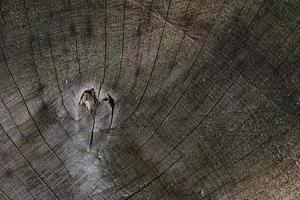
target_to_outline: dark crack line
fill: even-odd
[[[68,138],[71,139],[72,143],[72,144],[77,151],[81,152],[83,150],[78,149],[78,147],[74,144],[74,140],[72,136],[66,129],[62,124],[62,122],[60,120],[58,115],[57,114],[55,109],[51,107],[49,107],[57,117],[58,118],[53,117],[52,119],[56,122],[63,131]],[[42,101],[43,105],[47,105],[43,96],[39,91],[38,93]],[[58,146],[64,142],[68,140],[67,139],[63,139],[60,143],[55,146]],[[39,73],[36,70],[35,74],[36,72],[37,77],[40,77]],[[34,60],[32,61],[34,65],[36,65],[35,61]],[[3,101],[4,105],[7,105],[4,103]]]
[[[160,38],[159,44],[156,55],[153,66],[151,70],[151,72],[147,82],[146,87],[145,87],[141,97],[137,105],[132,113],[122,122],[119,124],[122,124],[133,115],[134,115],[134,114],[139,106],[144,96],[148,86],[154,70],[158,57],[160,49],[163,36],[165,30],[166,22],[165,20],[162,32]],[[168,17],[171,4],[172,0],[169,1],[169,2],[166,16]],[[92,191],[92,192],[87,195],[88,198],[98,187],[97,185]],[[116,127],[118,127],[117,125]]]
[[[150,181],[145,185],[133,193],[129,196],[124,199],[126,200],[130,199],[143,190],[157,180],[160,179],[161,175],[162,176],[172,167],[182,158],[180,156],[179,158],[174,161],[176,162],[173,162],[170,166],[157,176]]]
[[[200,170],[208,164],[205,164],[205,166],[202,166],[202,165],[186,176],[182,178],[182,179],[175,182],[173,186],[174,187],[180,183],[181,184],[185,183],[190,178]],[[210,171],[206,174],[198,179],[200,180],[196,182],[199,182],[203,180],[208,177],[215,172],[221,169],[221,167],[217,167]],[[189,194],[182,196],[182,198],[186,196],[187,196],[191,195]],[[190,189],[189,187],[188,189]]]
[[[139,56],[140,58],[139,60],[140,61],[136,61],[138,66],[137,73],[140,69],[142,60],[143,57],[138,55],[140,54],[141,32],[140,28],[141,29],[139,26],[138,31],[138,33],[137,33],[139,36],[138,42],[137,55],[137,60]],[[137,82],[138,77],[135,77],[134,83],[130,86],[130,88],[129,92],[121,97],[120,100],[119,99],[116,103],[117,106],[120,103],[122,103],[124,99],[125,99],[132,94],[130,93],[133,92]],[[111,128],[110,130],[118,129],[123,128],[125,127],[116,127],[118,126]],[[152,9],[153,4],[153,0],[151,2],[150,8],[151,7]],[[149,14],[149,20],[150,21],[151,21],[150,16]],[[149,10],[148,13],[151,14],[151,13]],[[143,9],[142,6],[141,9]],[[145,18],[140,18],[143,19]],[[147,8],[146,10],[148,10]]]
[[[98,94],[98,99],[99,99],[103,84],[104,84],[106,75],[107,55],[107,0],[104,0],[104,22],[105,20],[104,27],[104,68],[102,80],[99,87]]]
[[[253,149],[245,155],[239,159],[234,163],[233,164],[233,165],[236,164],[251,154],[260,148],[264,145],[268,143],[273,137],[274,137],[276,136],[272,136],[270,137],[259,145]],[[274,119],[275,116],[273,117],[269,120],[268,119],[267,123]],[[255,114],[251,115],[251,117],[255,116],[253,115]],[[271,55],[268,57],[271,58]],[[223,168],[226,166],[221,167]],[[287,36],[290,37],[290,36],[291,35]],[[272,51],[275,52],[275,51],[276,50]]]
[[[87,15],[86,13],[86,19],[87,23],[90,23],[86,26],[89,28],[88,26],[92,26],[91,21],[91,14],[89,12],[91,11],[90,6],[89,0],[86,0],[86,9],[88,13]],[[90,37],[89,36],[88,43],[88,48],[87,48],[89,52],[91,49],[91,45],[92,39],[91,37],[92,33],[91,29],[89,33],[88,33]],[[90,60],[88,55],[86,57],[88,58],[86,58],[89,66],[90,64],[91,66]],[[93,72],[93,76],[94,78],[94,74]]]
[[[166,21],[165,20],[163,27],[162,33],[161,33],[158,47],[154,61],[154,63],[151,69],[150,75],[149,76],[145,87],[140,98],[135,107],[128,117],[127,117],[118,125],[116,125],[117,127],[123,125],[126,121],[130,119],[130,118],[138,109],[140,105],[141,104],[145,94],[150,82],[152,76],[159,56],[159,52],[161,47],[161,44],[163,37],[166,25]],[[168,19],[169,13],[169,12],[172,0],[169,0],[167,12],[166,16]]]
[[[211,31],[216,21],[216,20],[219,16],[225,4],[225,2],[228,0],[224,0],[222,5],[215,19],[214,20],[213,24],[212,24],[210,29],[204,40],[200,49],[199,52],[198,52],[196,57],[189,70],[189,72],[191,71],[197,61],[197,60],[201,53],[208,37],[209,37]],[[130,114],[127,118],[118,125],[115,126],[117,127],[122,126],[131,116]],[[136,111],[139,105],[139,103],[135,108],[132,114]],[[149,81],[151,77],[149,78],[147,83],[149,84]],[[142,97],[139,102],[140,104],[142,99]],[[165,24],[163,25],[165,25],[167,20],[165,20]],[[142,93],[145,93],[145,89],[144,92]],[[162,38],[162,35],[161,36]]]
[[[125,0],[125,1],[126,1],[127,0]],[[123,52],[122,51],[122,53],[123,53]],[[120,65],[121,67],[121,64]],[[150,80],[150,79],[149,78],[149,80]],[[100,92],[99,93],[100,95]]]
[[[127,95],[124,96],[125,99],[126,97],[132,95],[130,94],[134,93],[134,88],[135,88],[138,81],[140,70],[142,63],[141,65],[143,58],[143,53],[141,51],[141,38],[142,40],[141,31],[141,24],[139,24],[137,32],[138,38],[138,42],[137,46],[138,46],[136,54],[136,61],[135,61],[137,66],[138,66],[137,70],[136,70],[134,75],[135,75],[134,81],[131,87],[130,86],[130,90]],[[123,96],[122,99],[120,100],[123,100]]]
[[[3,50],[2,46],[0,46],[1,50],[5,63],[6,69],[7,67],[7,72],[8,72],[10,77],[11,77],[14,84],[24,103],[26,109],[29,115],[32,120],[32,121],[36,127],[39,134],[45,143],[48,148],[49,148],[50,152],[52,152],[57,158],[63,166],[66,171],[70,177],[70,174],[68,170],[63,162],[56,153],[51,147],[48,142],[47,142],[40,129],[38,125],[37,124],[36,120],[33,118],[32,114],[29,109],[24,96],[23,95],[9,67]]]
[[[32,62],[35,67],[34,69],[36,74],[38,78],[37,79],[39,85],[40,83],[40,76],[37,69],[38,67],[33,57],[34,53],[33,47],[31,42],[30,41],[31,58]],[[63,130],[66,135],[73,141],[74,141],[70,133],[65,129],[60,120],[53,118]],[[53,52],[52,51],[52,46],[50,41],[50,37],[48,37],[47,40],[48,40],[51,53],[52,61],[54,68],[55,68]],[[38,91],[38,93],[43,103],[43,105],[47,105],[44,99],[42,94]],[[28,15],[26,15],[27,19],[27,22],[31,36],[32,38],[32,32],[30,27]],[[51,106],[50,108],[55,114],[58,118],[59,118],[55,111]],[[76,150],[81,151],[73,144],[75,143],[72,143]],[[71,116],[66,108],[65,109],[71,118],[72,119],[74,120]],[[4,106],[8,107],[6,105],[4,101],[2,99]],[[57,73],[56,71],[56,75],[57,81],[58,82]],[[62,93],[60,92],[61,97],[63,100],[62,96]],[[60,87],[58,83],[58,86],[58,87],[60,91]],[[9,112],[9,109],[7,108],[8,110]],[[19,131],[21,132],[20,129]],[[65,141],[64,139],[63,141]]]
[[[178,103],[187,90],[189,88],[193,81],[191,81],[187,87],[185,89],[183,93],[182,92],[180,96],[177,100],[176,103],[172,106],[171,111],[169,111],[165,118],[166,119],[170,113],[174,110],[175,107]],[[205,41],[204,41],[202,46],[197,56],[196,57],[195,61],[193,63],[191,68],[193,67],[197,60],[197,58],[200,54],[202,51],[204,45],[206,41],[206,38]],[[217,15],[217,16],[214,21],[215,22],[221,12],[221,11],[223,8],[226,1],[227,0],[223,1],[223,3]],[[213,25],[212,25],[210,30],[212,30],[212,29],[214,25],[214,22]],[[207,35],[207,38],[210,32],[209,30],[209,32]],[[146,142],[147,143],[149,140]]]
[[[4,106],[7,111],[8,111],[9,115],[18,131],[18,133],[23,137],[21,138],[25,138],[24,134],[20,131],[20,128],[18,124],[17,126],[17,124],[14,117],[13,116],[10,110],[0,95],[0,100]]]
[[[71,116],[67,109],[66,109],[65,105],[63,101],[62,93],[61,92],[59,83],[57,73],[54,62],[54,56],[52,50],[52,46],[50,41],[50,37],[47,38],[49,45],[51,54],[52,62],[53,65],[55,70],[56,78],[58,85],[58,86],[63,104],[63,105],[65,108],[65,109],[71,118],[74,120]],[[55,118],[54,119],[63,130],[67,137],[71,139],[73,145],[79,152],[80,150],[74,145],[73,141],[74,141],[72,137],[69,133],[63,126],[60,121]],[[35,70],[37,74],[37,75],[39,78],[39,74],[37,70],[37,66],[35,62],[33,57],[34,53],[31,41],[30,43],[30,46],[32,63],[36,66]],[[27,11],[26,9],[25,15],[26,14],[27,23],[31,37],[32,37],[32,32]],[[55,152],[53,151],[57,157],[63,165],[69,175],[70,176],[71,176],[69,171],[67,169],[64,164]],[[41,93],[39,92],[38,92],[44,105],[46,105],[46,104]],[[52,108],[50,109],[56,114],[55,110]],[[25,0],[24,1],[24,8],[27,9],[25,4]],[[38,81],[40,80],[38,77]],[[64,139],[63,141],[65,141]]]
[[[7,200],[11,200],[1,188],[0,186],[0,192]]]
[[[146,145],[154,135],[157,131],[159,128],[168,117],[170,114],[174,109],[182,97],[185,93],[192,83],[192,81],[191,81],[187,88],[184,91],[178,99],[171,109],[164,118],[159,125],[155,130],[154,132],[146,142],[147,143],[144,143],[140,149],[142,149],[144,145]],[[263,33],[261,37],[260,38],[265,34],[268,29],[268,27]],[[247,31],[246,29],[246,32],[243,34],[244,36]],[[238,45],[237,45],[235,49],[238,48]],[[225,60],[223,64],[227,64],[225,62]],[[259,41],[258,39],[257,43]],[[196,58],[195,61],[197,60]],[[203,49],[203,46],[202,47]]]
[[[214,21],[210,29],[208,35],[207,33],[207,37],[203,40],[205,41],[203,42],[199,52],[196,57],[189,70],[186,76],[185,75],[185,80],[186,80],[189,74],[192,70],[195,65],[195,62],[196,64],[198,58],[201,53],[206,42],[211,32],[213,27],[215,24],[216,20],[220,14],[221,10],[223,9],[224,5],[227,0],[224,0],[224,1],[221,8],[218,13],[217,16]],[[267,1],[265,0],[264,1],[258,10],[255,15],[252,19],[250,23],[247,27],[240,40],[240,43],[244,38],[246,34],[247,34],[249,29],[252,25],[252,24],[260,12],[260,11],[265,3]],[[236,47],[235,50],[237,47],[236,45]],[[232,52],[234,52],[233,50]]]
[[[211,113],[214,109],[227,93],[231,88],[237,81],[242,75],[247,68],[247,66],[241,70],[241,71],[236,79],[234,79],[227,89],[223,92],[221,96],[210,109],[200,121],[196,126],[191,129],[181,141],[174,146],[171,151],[167,153],[165,157],[158,162],[154,167],[155,167],[169,155],[181,144],[182,144],[182,142],[198,128],[202,123]],[[140,178],[141,177],[136,177],[124,186],[119,190],[117,191],[119,191],[127,186],[133,182],[138,178]],[[238,66],[242,66],[243,63],[244,65],[245,59],[244,61]],[[192,81],[191,81],[187,88],[191,85]],[[147,172],[142,175],[149,173]],[[225,2],[227,0],[223,1]]]
[[[183,35],[180,41],[180,43],[173,58],[171,63],[168,67],[169,69],[168,74],[170,74],[174,67],[175,67],[177,59],[181,51],[182,46],[187,34],[188,28],[189,30],[190,25],[188,25],[186,29],[186,30],[183,31]],[[189,9],[191,4],[191,0],[189,0],[188,3],[188,4],[185,10],[184,17],[183,16],[184,20],[187,16],[187,13]],[[162,81],[161,83],[158,90],[157,94],[159,94],[162,89],[163,83]],[[199,14],[198,12],[197,16]]]
[[[75,42],[75,46],[76,60],[78,66],[78,70],[79,82],[81,88],[83,86],[82,82],[81,69],[80,58],[78,50],[78,47],[77,32],[74,24],[74,35],[72,34],[73,39],[74,37]],[[70,13],[71,22],[74,23],[74,19],[72,13],[71,0],[68,0],[68,5]]]
[[[16,176],[14,172],[12,172],[12,174],[21,184],[23,186],[33,199],[36,199],[32,193],[29,189],[20,179],[17,175]],[[5,171],[7,172],[9,170],[7,169],[0,163],[0,165],[4,170]],[[3,128],[4,127],[0,128],[3,129]]]
[[[91,133],[89,145],[89,148],[90,150],[92,145],[94,133],[95,121],[95,116],[92,116],[93,120],[92,125]]]
[[[49,37],[47,38],[50,51],[52,63],[54,71],[55,78],[58,89],[60,95],[61,103],[65,110],[68,116],[74,121],[76,121],[74,117],[71,114],[67,108],[63,97],[63,94],[60,83],[59,82],[58,74],[57,69],[54,62],[55,59],[54,58],[53,50],[51,42],[51,38]]]
[[[175,103],[165,116],[160,122],[158,126],[155,129],[147,140],[141,145],[140,150],[142,150],[147,143],[152,139],[164,122],[165,122],[172,112],[176,107],[182,98],[189,88],[190,87],[187,87],[177,100]],[[214,77],[218,76],[221,72],[225,71],[228,67],[229,66],[225,63],[222,63],[226,65],[226,68],[218,68],[220,69],[216,72],[212,78],[213,80],[214,78]],[[209,94],[209,93],[214,86],[219,82],[217,81],[215,81],[215,83],[207,89],[207,91],[204,96],[203,99],[205,99]],[[193,82],[194,81],[191,81],[189,86],[191,86]],[[202,74],[201,79],[205,74]],[[193,114],[194,113],[189,113],[189,115]]]
[[[133,91],[134,88],[136,83],[136,80],[135,80],[132,86],[131,87],[131,88],[127,95],[122,96],[120,99],[120,100],[117,101],[115,105],[117,106],[118,105],[122,103],[125,98],[129,95],[130,95],[131,91]],[[111,130],[116,130],[122,128],[120,127],[121,128],[113,127],[108,128],[110,129],[99,130],[102,131],[106,131],[104,132]],[[138,43],[139,43],[138,47],[138,51],[137,51],[139,54],[140,45],[141,37],[139,37]]]
[[[142,150],[147,143],[151,140],[160,127],[169,116],[171,112],[175,109],[176,106],[187,90],[189,88],[187,88],[183,94],[177,100],[174,105],[169,111],[153,132],[149,138],[138,148],[138,150]],[[216,76],[221,72],[227,68],[221,68],[223,69],[219,69],[217,73],[214,75]],[[210,90],[208,89],[208,93],[207,91],[204,98],[209,95]],[[218,83],[216,82],[210,87],[209,88],[212,88]],[[135,161],[130,162],[130,165],[134,163],[137,160],[133,160]],[[178,128],[182,125],[181,123],[176,127]],[[131,144],[137,140],[141,135],[139,137],[134,140]],[[153,155],[158,151],[159,151],[159,149],[153,153]],[[141,133],[143,130],[139,132]],[[136,152],[131,152],[134,153]],[[127,165],[126,168],[128,167]],[[204,77],[204,74],[203,75]],[[176,131],[176,128],[175,129]]]
[[[121,72],[123,61],[124,54],[125,42],[125,28],[126,18],[126,14],[127,0],[124,0],[123,5],[123,12],[122,29],[122,42],[121,53],[121,57],[119,67],[118,73],[116,81],[114,85],[114,89],[115,88],[118,86],[121,74]]]
[[[177,58],[180,52],[181,48],[182,45],[185,38],[186,31],[185,33],[184,31],[184,35],[183,35],[179,46],[173,59],[172,58],[172,62],[170,66],[171,68],[174,67],[175,63],[175,61]],[[144,127],[140,132],[138,137],[135,138],[130,144],[131,147],[132,145],[136,140],[140,138],[141,134],[140,133],[147,127]],[[189,0],[184,16],[186,16],[186,15],[191,3],[191,0]],[[156,112],[155,113],[151,120],[154,118],[162,106],[163,102],[163,100],[160,106]],[[163,98],[164,100],[167,95],[167,91],[166,93]],[[135,81],[133,85],[133,87],[135,86],[136,80]],[[162,85],[161,83],[160,86],[159,90],[161,89]],[[140,41],[141,37],[139,37],[139,43],[140,45]],[[122,172],[123,167],[120,171],[116,172],[119,173],[121,170]],[[140,47],[138,44],[139,48],[141,48]],[[120,155],[122,156],[125,154]],[[138,53],[139,51],[139,50],[138,48]],[[133,89],[133,88],[131,89],[132,91]],[[121,98],[120,102],[122,100]]]
[[[223,8],[226,1],[227,0],[224,0],[222,5],[217,15],[217,16],[214,21],[215,22],[219,15],[220,15],[221,11]],[[200,54],[203,48],[201,48],[196,57],[196,58],[191,67],[194,67],[192,66],[196,63],[197,59],[197,58]],[[214,25],[214,22],[213,25],[212,25],[210,30],[207,36],[207,38]],[[186,89],[192,84],[192,81],[191,81]],[[184,94],[186,90],[184,90],[184,92],[180,95],[183,95]],[[118,191],[122,189],[123,188],[125,187],[122,187],[122,188],[118,190]],[[171,2],[172,1],[168,2],[171,3]],[[96,189],[95,187],[94,191]],[[157,164],[159,164],[158,162]],[[91,192],[90,194],[92,194]],[[161,36],[162,38],[162,35]]]
[[[131,95],[132,91],[133,92],[137,82],[138,77],[137,76],[138,74],[136,73],[140,70],[142,59],[143,58],[142,55],[140,56],[141,39],[141,26],[139,25],[137,33],[137,35],[139,35],[138,41],[138,45],[136,57],[136,62],[138,66],[138,68],[135,75],[135,79],[133,83],[130,87],[130,88],[129,92],[120,98],[121,99],[116,102],[116,105],[123,102],[123,100],[127,98],[127,97]],[[113,128],[111,129],[116,129],[117,127]],[[152,0],[151,7],[153,2]]]
[[[102,176],[101,179],[111,176],[119,174],[119,173],[125,169],[135,161],[133,161],[127,164],[127,165],[122,167],[121,169],[116,172],[106,175]],[[126,155],[128,154],[124,153],[120,155],[118,155],[114,158],[112,162],[116,161],[117,159]],[[134,138],[136,139],[130,143],[130,147],[133,148],[132,145],[134,142],[135,141],[139,138],[139,136],[141,136],[140,134],[138,137]],[[143,127],[142,131],[143,130],[147,127]],[[159,109],[155,112],[157,113],[159,110]]]
[[[189,76],[192,70],[197,62],[197,60],[201,54],[203,49],[204,49],[204,47],[209,37],[212,33],[213,28],[223,9],[227,0],[224,0],[221,7],[218,12],[216,17],[215,17],[213,22],[210,28],[208,33],[206,35],[203,42],[202,43],[199,51],[196,56],[196,57],[193,62],[191,66],[186,74],[184,78],[184,80],[188,80],[187,79]]]
[[[69,176],[71,176],[70,172],[69,171],[66,167],[64,163],[56,153],[50,146],[49,144],[44,137],[42,133],[35,120],[30,112],[24,97],[19,87],[16,82],[14,77],[8,66],[8,65],[7,61],[5,61],[8,71],[13,80],[13,81],[17,88],[24,102],[26,108],[39,133],[44,141],[51,151],[58,159],[61,163],[65,169]],[[33,37],[32,30],[30,25],[29,18],[26,5],[26,0],[23,0],[23,5],[25,10],[25,14],[29,31],[31,37]],[[38,76],[37,67],[33,57],[34,53],[32,44],[30,41],[31,58],[32,62],[35,66],[36,72]],[[52,62],[53,60],[53,54],[51,46],[50,39],[48,40],[49,44],[51,53]],[[44,104],[45,104],[44,100],[42,97],[42,96],[39,92],[39,95],[41,95],[41,98]],[[3,57],[5,57],[5,55],[3,49],[2,50]],[[70,117],[73,119],[71,116]],[[66,131],[65,133],[67,133]]]
[[[231,183],[232,182],[227,182],[219,186],[215,189],[201,198],[198,200],[200,200],[204,199],[213,194],[217,191],[221,189],[227,185]]]
[[[50,192],[55,198],[57,200],[59,200],[58,196],[55,193],[51,188],[38,173],[33,167],[29,161],[22,152],[16,144],[4,129],[1,123],[0,122],[0,127],[1,129],[6,135],[10,140],[15,147],[26,162],[27,164],[38,178],[43,184],[44,182],[44,184]]]
[[[80,58],[78,50],[78,46],[77,35],[76,30],[74,36],[75,42],[76,58],[76,59],[78,66],[79,80],[81,88],[83,86],[82,81],[81,69]]]
[[[159,19],[163,20],[164,21],[169,25],[173,27],[178,31],[180,31],[186,35],[186,37],[187,37],[195,43],[199,44],[199,41],[195,40],[192,36],[187,33],[187,29],[182,29],[178,27],[174,24],[169,21],[168,22],[168,18],[165,18],[158,13],[153,10],[150,10],[148,9],[140,3],[134,0],[129,0],[127,1],[131,1],[131,2],[136,4],[140,7],[147,11],[148,12],[149,12]]]
[[[84,199],[88,198],[89,196],[93,194],[93,193],[99,186],[98,184],[93,190],[86,195],[85,195]],[[108,176],[104,176],[102,177],[100,178],[102,179],[106,177]],[[129,143],[128,139],[126,137],[127,142]],[[116,173],[119,173],[121,171],[123,171],[121,170],[118,172]],[[111,117],[111,121],[112,123],[112,119]],[[130,162],[129,166],[131,164]],[[109,176],[112,174],[108,175]],[[110,130],[109,128],[108,130]],[[113,111],[112,112],[113,114]],[[110,125],[111,127],[111,124]]]
[[[185,89],[183,93],[185,93],[185,91],[187,91],[187,90],[192,83],[192,81],[191,81],[187,88],[186,89],[186,90]],[[204,118],[208,116],[207,113],[202,120],[205,121],[203,119],[206,119]],[[157,165],[162,161],[162,160],[158,162]],[[246,66],[244,70],[248,69],[247,68]],[[241,77],[241,76],[243,72],[242,72],[239,77]],[[263,35],[267,32],[265,32],[261,35]],[[233,83],[238,80],[236,79]],[[124,188],[123,186],[120,190]],[[125,187],[128,185],[127,183]],[[146,174],[149,172],[144,173]],[[250,55],[250,54],[251,53],[247,54]],[[136,180],[136,179],[137,178],[133,179]],[[229,87],[230,88],[232,85]],[[174,149],[171,151],[172,152]],[[257,40],[257,42],[258,42],[258,41]],[[244,60],[244,62],[245,62],[245,61]],[[241,65],[241,64],[240,63],[240,65]],[[225,92],[226,92],[226,91],[225,90]],[[222,97],[221,96],[221,98],[222,98]],[[220,100],[220,99],[219,98],[219,100]],[[217,103],[218,103],[218,102],[217,101]],[[215,103],[215,105],[216,105],[216,104]],[[213,109],[213,108],[212,107],[212,109]],[[184,139],[185,139],[185,138],[184,137]],[[169,153],[170,153],[170,152],[169,151]],[[131,183],[131,182],[130,181],[130,183]]]
[[[235,165],[248,156],[252,153],[259,149],[260,148],[264,145],[268,143],[269,141],[270,143],[271,138],[269,138],[263,142],[257,147],[253,149],[248,153],[247,154],[247,155],[242,157],[236,161],[231,165],[228,167],[231,167]],[[189,191],[196,187],[195,185],[194,187],[188,188]],[[218,170],[224,168],[224,166],[220,166],[222,167],[218,168]],[[274,117],[272,119],[267,121],[267,123],[273,119]],[[197,182],[198,184],[201,180]],[[190,193],[189,195],[191,195]]]
[[[134,77],[135,75],[134,81],[130,88],[129,92],[122,97],[120,101],[121,101],[129,96],[133,93],[139,78],[140,70],[142,63],[141,65],[143,58],[143,54],[140,49],[141,49],[142,31],[142,26],[148,25],[151,24],[151,11],[147,10],[149,9],[144,9],[145,8],[141,7],[141,12],[144,10],[148,11],[146,17],[143,17],[139,18],[138,26],[137,31],[135,35],[138,35],[138,40],[136,58],[135,62],[138,67],[136,71]],[[152,10],[153,4],[154,1],[152,0],[149,6],[150,10]],[[151,37],[152,37],[151,33],[150,32],[149,47],[150,45]],[[150,30],[150,25],[149,28]],[[149,57],[149,54],[148,55]]]
[[[245,123],[251,119],[257,112],[256,110],[254,113],[249,116],[249,118],[248,118],[234,130],[230,132],[234,132],[240,129],[243,125]],[[260,78],[261,75],[265,72],[266,72],[266,68],[263,68],[258,74],[248,85],[250,85]],[[272,57],[280,47],[276,48],[275,48],[265,61],[262,65],[261,63],[262,66],[268,63]],[[285,43],[292,35],[292,34],[297,31],[296,30],[292,31],[291,32],[283,41],[282,44],[286,44]],[[278,65],[274,67],[274,69],[281,65],[289,56],[288,56],[284,58]],[[246,85],[243,90],[244,92],[247,88],[247,87]],[[291,53],[295,51],[293,50],[292,50]],[[271,68],[269,71],[272,70]]]
[[[221,96],[214,104],[209,110],[205,116],[197,123],[197,125],[192,128],[191,131],[188,132],[183,139],[179,140],[181,141],[175,145],[172,149],[163,159],[164,159],[170,154],[185,141],[185,139],[193,133],[205,120],[212,112],[214,109],[219,103],[227,93],[237,81],[245,71],[247,68],[248,67],[244,67],[244,68],[239,74],[236,79],[234,79],[227,89],[223,92]]]
[[[267,143],[271,141],[270,140],[274,137],[272,136],[270,137],[259,145],[257,146],[259,147],[256,147],[249,152],[234,163],[235,164],[239,162],[254,152],[258,149],[260,148]],[[268,122],[272,120],[274,117],[269,120],[268,121]],[[251,115],[251,117],[255,116],[253,115],[255,114]],[[270,53],[270,57],[271,59],[271,55]],[[224,165],[223,168],[225,167]]]
[[[133,143],[134,143],[143,135],[141,134],[148,126],[149,128],[152,124],[150,122],[149,124],[142,128],[137,135],[139,135],[133,139],[130,143],[129,145],[132,149],[133,147]],[[164,101],[167,97],[167,93],[166,91],[163,97],[163,99],[160,106],[159,107],[155,112],[153,115],[154,115],[151,120],[153,120],[154,116],[156,116],[161,109],[163,105]],[[128,154],[126,153],[122,153],[121,151],[118,155],[118,158],[122,157],[126,155]],[[124,169],[122,167],[121,170],[116,173],[118,173]]]
[[[242,5],[241,8],[240,8],[238,13],[236,17],[235,18],[234,23],[230,29],[229,33],[227,34],[230,35],[231,35],[232,32],[236,25],[237,25],[238,21],[239,18],[245,6],[248,1],[249,0],[245,0]],[[223,49],[226,43],[225,43],[219,48]],[[246,30],[244,34],[247,33],[247,30]],[[228,39],[228,36],[227,37]]]
[[[233,147],[228,149],[229,154],[230,153],[237,149],[238,147],[242,145],[245,141],[242,141],[238,143],[238,144]],[[270,118],[270,119],[264,121],[265,125],[264,126],[271,122],[273,120],[277,117],[279,117],[275,114],[273,114]],[[251,149],[250,151],[252,151]]]
[[[61,88],[59,84],[58,76],[54,62],[54,57],[52,49],[52,46],[50,41],[50,37],[47,38],[50,49],[51,56],[53,65],[54,67],[56,78],[56,79],[58,86],[59,91],[62,103],[63,106],[70,118],[74,121],[76,120],[70,115],[70,114],[65,105],[62,93]],[[31,38],[33,38],[32,28],[31,27],[30,23],[27,9],[26,5],[26,1],[24,0],[23,1],[24,6],[23,4],[25,10],[25,14],[28,28],[30,35]],[[31,58],[33,60],[34,60],[33,56],[34,54],[33,47],[30,39],[29,37],[30,42]],[[37,69],[37,67],[34,61],[33,62]]]
[[[18,131],[18,133],[19,133],[24,136],[25,140],[24,143],[23,141],[19,148],[23,148],[21,147],[26,144],[27,141],[28,143],[28,138],[26,138],[20,129],[19,125],[18,127],[13,117],[11,116],[13,121],[14,121],[15,126]],[[69,138],[73,141],[73,139],[70,134],[63,126],[59,120],[56,120],[54,117],[54,119],[63,130]],[[4,101],[0,95],[0,100],[8,112],[11,113],[9,109]],[[43,101],[44,105],[45,103],[41,94],[41,100]],[[65,140],[64,140],[60,143],[56,145],[60,145],[61,143],[67,141]],[[74,147],[79,151],[80,151],[77,147],[73,144]],[[55,114],[55,111],[54,112]]]

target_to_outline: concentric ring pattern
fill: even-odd
[[[300,0],[294,0],[47,0],[0,0],[0,195],[0,199],[23,200],[45,199],[80,200],[86,199],[195,200],[300,200],[300,194],[300,91],[299,40]],[[91,150],[89,146],[93,117],[78,104],[83,92],[93,87],[100,102],[95,119],[94,136]],[[114,110],[102,100],[108,94],[116,101]]]

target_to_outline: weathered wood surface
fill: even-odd
[[[166,199],[267,200],[300,200],[300,122],[300,89],[299,40],[300,0],[0,0],[0,133],[0,199],[24,200],[39,199]],[[93,88],[102,99],[108,92],[116,101],[112,130],[102,131],[110,125],[110,108],[104,104],[100,106],[96,117],[95,136],[92,149],[88,152],[88,148],[92,119],[84,110],[78,109],[78,102],[83,90]],[[96,148],[101,150],[101,160],[96,157]]]

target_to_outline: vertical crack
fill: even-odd
[[[47,39],[50,51],[52,63],[55,75],[55,78],[56,82],[59,92],[62,106],[63,106],[66,111],[68,116],[74,121],[76,121],[74,117],[71,114],[67,108],[65,103],[64,101],[63,94],[60,83],[59,82],[57,69],[54,62],[55,59],[54,58],[52,46],[50,37],[47,38]]]
[[[72,13],[72,9],[70,0],[68,0],[68,6],[70,13],[71,22],[72,22],[70,27],[71,31],[71,36],[74,38],[75,42],[76,61],[78,66],[78,70],[79,82],[80,87],[84,86],[82,84],[81,68],[80,59],[78,48],[77,32],[76,29],[74,22],[74,19]]]
[[[161,44],[163,37],[166,25],[166,21],[168,20],[165,20],[164,23],[162,33],[161,33],[159,42],[158,47],[154,61],[152,68],[145,87],[143,90],[142,94],[140,98],[132,112],[118,125],[116,125],[117,127],[121,126],[128,120],[129,120],[132,115],[137,111],[139,107],[142,102],[142,101],[150,83],[155,67],[156,64],[158,59],[161,46]],[[168,19],[169,13],[169,12],[171,5],[172,0],[169,0],[168,7],[166,15],[166,19]]]
[[[99,99],[101,91],[103,85],[105,80],[107,63],[106,64],[107,60],[107,0],[104,0],[104,22],[105,20],[104,27],[104,68],[102,80],[99,87],[98,94],[98,99]]]
[[[114,85],[114,89],[115,88],[118,86],[120,78],[121,72],[123,61],[124,54],[125,38],[125,30],[126,14],[127,0],[124,0],[123,5],[123,12],[122,29],[122,42],[121,53],[121,57],[119,67],[118,73],[116,81]]]
[[[39,134],[45,143],[48,148],[49,148],[50,152],[52,152],[57,158],[63,166],[66,171],[67,172],[69,176],[71,176],[68,170],[63,162],[56,153],[50,146],[48,142],[47,142],[40,129],[36,121],[32,115],[32,114],[29,109],[24,96],[19,87],[17,83],[16,82],[15,78],[12,73],[8,65],[6,57],[3,50],[2,46],[0,46],[1,52],[4,59],[5,65],[7,69],[7,71],[13,82],[24,103],[26,109],[35,126],[36,127]]]

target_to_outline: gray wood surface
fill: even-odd
[[[80,200],[86,199],[195,200],[300,200],[300,194],[300,89],[299,40],[300,0],[0,0],[0,199],[22,200],[45,199]],[[100,100],[108,94],[115,100],[113,119],[111,124],[111,108],[105,103],[100,104],[95,118],[94,141],[90,151],[89,146],[93,117],[77,105],[83,91],[94,88]],[[97,158],[97,148],[101,154]]]

